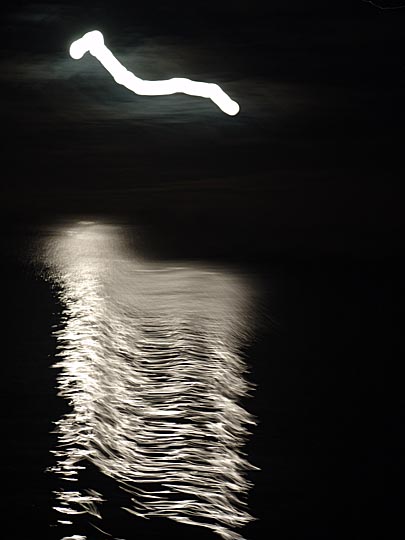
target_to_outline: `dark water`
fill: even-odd
[[[138,368],[138,395],[143,401],[142,408],[154,406],[154,429],[147,442],[160,452],[151,459],[156,470],[146,473],[144,488],[151,495],[156,489],[155,476],[165,477],[211,495],[197,511],[201,523],[216,523],[216,511],[229,518],[229,528],[247,538],[340,538],[348,535],[385,537],[387,523],[384,508],[394,511],[397,504],[385,481],[395,457],[392,434],[400,434],[401,394],[395,391],[396,366],[392,345],[395,299],[399,293],[400,263],[389,258],[319,257],[271,259],[246,263],[189,260],[149,258],[136,249],[136,241],[124,242],[129,230],[113,223],[58,223],[37,229],[29,228],[3,235],[3,289],[6,318],[2,384],[3,469],[5,476],[3,487],[12,539],[32,537],[55,539],[108,538],[219,538],[212,529],[187,525],[165,517],[184,497],[184,493],[156,505],[150,498],[140,513],[157,511],[157,516],[146,520],[122,509],[130,507],[133,495],[122,489],[122,483],[140,481],[139,472],[123,449],[126,425],[135,440],[150,422],[139,414],[139,402],[113,409],[129,389],[125,382]],[[159,406],[139,379],[139,367],[123,362],[136,350],[142,359],[146,353],[157,361],[172,362],[172,354],[185,354],[188,373],[183,374],[177,364],[160,373],[151,390],[172,391],[189,409],[196,404],[194,419],[200,435],[193,435],[187,419],[171,410],[166,425],[157,425],[156,411],[170,407],[170,399]],[[218,411],[220,397],[226,395],[241,408],[221,409],[236,440],[227,436],[228,430],[214,436],[202,419]],[[79,385],[95,371],[84,363],[84,358],[105,356],[110,385]],[[84,459],[74,451],[94,448],[92,441],[82,439],[88,421],[79,416],[94,413],[91,425],[98,428],[98,441],[112,446]],[[165,458],[164,429],[173,439],[185,428],[181,457],[175,466]],[[241,507],[227,493],[224,500],[215,499],[236,470],[239,497],[248,504]],[[68,462],[64,470],[80,477],[73,487],[59,469]],[[204,463],[211,463],[211,470],[196,481],[195,475]],[[207,441],[216,440],[216,454],[207,455]],[[192,393],[184,393],[183,382],[198,383]],[[233,368],[219,374],[218,365],[231,361]],[[238,518],[247,524],[239,530],[231,520]],[[81,367],[69,374],[73,358]],[[184,448],[195,448],[197,455],[184,454]],[[63,515],[54,508],[75,509]],[[256,386],[247,396],[248,382]],[[261,470],[244,468],[248,462]],[[113,370],[110,360],[121,363]],[[194,461],[194,470],[183,464]],[[248,524],[249,514],[258,519]],[[228,462],[220,464],[229,451]],[[246,426],[250,434],[240,432]]]

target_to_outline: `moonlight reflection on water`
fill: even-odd
[[[178,522],[208,527],[227,540],[241,538],[235,530],[252,520],[244,500],[249,486],[245,473],[252,466],[246,461],[242,449],[248,432],[247,426],[255,421],[237,402],[251,389],[244,377],[246,366],[240,352],[249,335],[249,287],[245,279],[222,269],[191,264],[178,265],[146,261],[135,256],[128,248],[123,227],[90,222],[80,222],[59,227],[48,238],[43,252],[48,278],[55,284],[64,307],[62,328],[56,331],[59,352],[57,361],[59,394],[70,404],[70,411],[57,421],[58,445],[54,451],[56,463],[52,470],[65,480],[71,481],[72,489],[58,492],[55,508],[61,515],[60,523],[69,523],[73,515],[83,513],[101,517],[100,508],[104,496],[90,488],[82,492],[75,487],[82,471],[89,462],[131,494],[131,505],[125,510],[141,517],[167,517]]]

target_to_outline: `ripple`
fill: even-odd
[[[59,351],[54,367],[58,369],[58,393],[70,404],[70,411],[56,422],[58,445],[53,451],[56,463],[51,470],[73,486],[88,463],[95,465],[102,473],[114,479],[130,496],[131,504],[124,509],[140,518],[166,517],[181,523],[207,527],[225,539],[233,540],[242,538],[235,530],[252,520],[246,504],[246,495],[250,486],[245,472],[252,467],[245,458],[243,447],[254,419],[240,404],[240,399],[252,390],[245,378],[247,366],[240,351],[249,338],[251,323],[250,286],[245,279],[224,269],[192,264],[155,263],[137,257],[127,248],[124,231],[116,226],[84,221],[56,229],[47,239],[43,255],[48,277],[56,286],[64,307],[63,324],[55,333]],[[66,517],[82,513],[101,518],[99,507],[103,501],[103,495],[94,490],[68,490],[59,491],[55,509]]]

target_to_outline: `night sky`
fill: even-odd
[[[253,258],[281,253],[386,253],[399,250],[400,207],[393,190],[401,182],[404,69],[403,57],[405,9],[381,9],[367,2],[282,1],[260,2],[223,1],[210,3],[197,0],[192,2],[92,2],[8,2],[1,26],[4,45],[1,74],[3,116],[2,215],[19,219],[64,213],[109,214],[144,223],[159,234],[163,224],[173,248],[181,241],[190,250],[196,238],[200,249],[228,255],[242,251]],[[87,55],[80,61],[73,61],[67,53],[70,43],[91,29],[101,30],[110,49],[126,67],[147,80],[180,76],[218,83],[242,106],[238,117],[228,117],[208,100],[179,95],[164,97],[138,97],[116,83],[95,58]]]
[[[393,329],[399,318],[396,306],[403,281],[400,189],[404,171],[405,9],[400,1],[257,0],[82,2],[3,2],[1,24],[2,155],[0,209],[1,239],[5,244],[2,280],[8,322],[2,415],[1,419],[11,434],[4,439],[13,478],[7,496],[14,525],[24,516],[47,523],[52,481],[43,479],[49,458],[51,412],[65,410],[54,392],[55,374],[48,368],[57,347],[50,328],[60,323],[60,310],[50,286],[8,254],[27,245],[26,237],[59,220],[89,220],[132,225],[141,252],[156,259],[218,261],[240,268],[248,267],[258,279],[258,329],[246,353],[257,389],[248,407],[260,420],[248,449],[250,460],[260,467],[249,504],[258,520],[246,534],[248,540],[326,540],[348,538],[403,538],[387,533],[392,514],[401,504],[392,489],[400,469],[400,455],[394,444],[403,449],[403,391],[399,384],[401,359],[393,353]],[[89,53],[80,61],[71,60],[68,52],[71,42],[94,28],[103,32],[106,44],[129,71],[150,80],[178,77],[217,83],[242,107],[237,117],[226,116],[209,100],[179,94],[161,97],[137,96],[118,84]],[[213,539],[213,534],[171,524],[158,526],[151,520],[133,537]],[[36,524],[32,536],[41,538],[42,525]],[[30,499],[36,485],[40,494],[36,504]],[[29,538],[18,529],[12,538]],[[390,518],[383,517],[383,507],[388,507]]]

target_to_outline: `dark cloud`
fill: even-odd
[[[400,146],[403,60],[399,45],[403,37],[403,15],[383,15],[365,2],[352,3],[350,11],[344,4],[307,3],[288,1],[263,4],[243,2],[154,4],[124,3],[24,3],[9,8],[1,29],[8,45],[0,71],[3,99],[3,125],[8,135],[5,147],[6,200],[11,202],[24,191],[41,209],[52,197],[74,207],[79,199],[107,208],[114,203],[151,212],[165,212],[165,196],[185,202],[176,209],[181,215],[205,210],[220,219],[222,202],[226,206],[225,216],[251,213],[259,222],[286,230],[288,220],[292,227],[326,227],[333,223],[370,223],[376,214],[387,224],[392,214],[379,204],[390,197],[392,179],[398,178]],[[210,102],[189,96],[141,97],[116,84],[96,59],[88,55],[76,62],[67,55],[70,42],[94,27],[102,30],[109,48],[126,67],[143,78],[152,80],[180,76],[219,83],[241,106],[241,114],[231,119]]]

